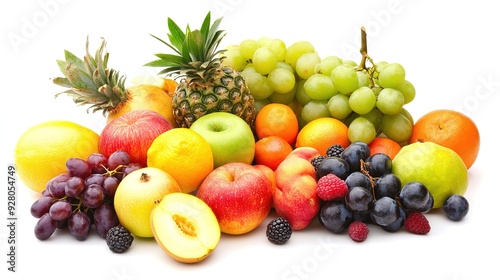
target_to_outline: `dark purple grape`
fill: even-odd
[[[68,219],[64,219],[66,220],[56,221],[56,225],[58,229],[67,229],[68,227]]]
[[[96,184],[91,184],[84,189],[81,196],[82,203],[87,207],[92,208],[96,208],[103,204],[105,196],[104,191],[102,187]]]
[[[125,166],[131,163],[129,154],[127,152],[120,150],[113,152],[109,157],[107,163],[109,170],[115,170],[121,165]]]
[[[420,209],[425,208],[428,202],[429,198],[429,192],[425,185],[421,183],[417,182],[409,182],[402,188],[399,194],[399,200],[402,206],[407,209],[417,211]]]
[[[369,174],[373,177],[379,177],[385,174],[390,174],[392,171],[392,162],[391,158],[387,155],[382,153],[377,153],[370,156],[366,159],[365,166]]]
[[[348,191],[345,197],[345,201],[346,205],[349,209],[353,211],[357,211],[361,212],[370,210],[373,203],[373,197],[371,191],[363,187],[356,186],[348,190]]]
[[[88,236],[91,226],[91,221],[88,215],[83,212],[79,211],[76,212],[75,212],[69,217],[68,222],[68,229],[71,235],[75,237],[76,239],[81,241],[85,240]]]
[[[458,221],[462,219],[467,215],[469,208],[469,204],[466,198],[465,197],[460,195],[455,194],[450,196],[449,196],[445,201],[443,205],[443,210],[446,216],[450,219],[454,221]]]
[[[406,214],[405,211],[402,207],[398,206],[399,210],[399,215],[397,219],[393,222],[385,226],[382,226],[382,230],[383,229],[388,232],[395,232],[397,231],[404,226],[404,222],[406,218]]]
[[[117,178],[113,176],[109,176],[107,177],[106,177],[102,186],[104,191],[105,196],[110,197],[110,198],[114,197],[116,190],[120,182],[121,181]]]
[[[49,213],[45,213],[37,222],[35,226],[34,231],[36,238],[40,240],[45,240],[49,238],[54,233],[57,228],[57,222],[50,217]]]
[[[433,209],[434,203],[434,199],[433,195],[429,192],[429,198],[427,203],[423,208],[419,208],[414,211],[417,211],[422,213],[426,213]]]
[[[53,198],[62,198],[66,195],[65,193],[66,181],[54,181],[49,185],[48,186],[48,190],[50,194]]]
[[[340,233],[346,230],[349,225],[353,220],[353,215],[351,211],[347,208],[342,200],[331,200],[324,202],[320,209],[318,217],[321,225],[331,232],[336,233]]]
[[[122,178],[134,171],[142,168],[143,166],[141,164],[137,163],[130,163],[124,168],[122,172],[123,172],[123,176]]]
[[[68,180],[68,179],[72,177],[70,173],[66,172],[61,174],[60,174],[49,180],[46,185],[46,190],[49,190],[49,186],[54,182],[64,182]]]
[[[73,176],[76,176],[81,178],[84,179],[92,174],[92,170],[88,162],[85,160],[78,158],[71,158],[66,161],[66,168],[69,173]]]
[[[67,220],[72,213],[72,208],[71,203],[65,200],[59,200],[52,204],[49,210],[49,215],[50,213],[51,218],[57,221]]]
[[[66,183],[65,190],[65,195],[69,197],[79,197],[85,187],[85,184],[83,179],[79,177],[74,176],[69,179]]]
[[[350,174],[345,180],[346,183],[349,189],[350,189],[357,186],[367,188],[365,189],[371,190],[372,186],[371,180],[368,176],[363,173],[359,171],[355,171]]]
[[[107,172],[106,167],[107,169],[107,166],[108,158],[103,155],[99,153],[92,153],[87,159],[87,161],[91,167],[92,173],[101,174],[103,174]]]
[[[348,163],[344,160],[338,157],[327,157],[322,160],[316,171],[316,176],[318,180],[322,177],[328,174],[333,174],[340,178],[340,179],[345,180],[350,173]]]
[[[99,235],[103,238],[105,238],[107,233],[109,229],[120,224],[116,213],[112,205],[105,203],[95,209],[93,216],[94,218],[94,222],[97,231]]]
[[[394,222],[399,217],[400,213],[399,206],[395,200],[389,197],[382,197],[374,202],[371,212],[372,221],[381,226],[386,226]]]
[[[341,153],[340,157],[348,163],[350,172],[361,171],[361,160],[365,161],[370,155],[370,149],[366,143],[359,141],[357,141],[352,143]]]
[[[91,174],[90,176],[85,179],[85,185],[88,186],[92,184],[96,184],[102,186],[104,181],[106,177],[105,175],[101,174]]]
[[[395,175],[391,173],[389,174],[385,174],[381,176],[376,180],[374,190],[375,195],[375,199],[378,199],[382,197],[387,196],[392,198],[396,198],[398,195],[401,189],[401,182],[399,178]]]
[[[41,218],[45,213],[48,213],[51,206],[56,200],[54,198],[50,197],[41,197],[32,204],[30,211],[33,217],[37,218]]]

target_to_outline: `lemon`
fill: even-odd
[[[212,151],[209,142],[196,132],[188,128],[174,128],[159,135],[152,143],[147,153],[147,166],[161,169],[171,175],[179,185],[182,192],[189,193],[198,189],[204,179],[214,168],[213,157]]]
[[[97,133],[88,128],[73,122],[61,120],[53,120],[40,123],[29,128],[21,135],[17,142],[14,153],[14,161],[19,179],[28,187],[37,192],[41,192],[45,189],[47,181],[60,174],[66,172],[66,168],[65,163],[69,158],[74,157],[85,159],[92,153],[97,153],[98,149],[97,145],[99,137]]]

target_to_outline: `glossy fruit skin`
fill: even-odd
[[[349,175],[345,180],[346,183],[349,189],[354,187],[359,186],[363,187],[369,190],[371,190],[371,186],[372,182],[370,178],[361,172],[360,171],[356,171],[349,174]]]
[[[324,203],[321,208],[318,215],[321,226],[322,225],[329,231],[335,233],[341,233],[345,231],[353,220],[353,216],[352,212],[348,209],[342,200],[331,200]]]
[[[395,199],[398,194],[399,196],[399,193],[401,189],[401,182],[398,177],[391,173],[389,174],[385,174],[379,177],[375,182],[374,192],[375,194],[375,198],[378,199],[382,197],[387,196]]]
[[[400,211],[398,207],[397,201],[393,199],[388,197],[384,197],[374,202],[373,207],[371,211],[371,217],[373,221],[377,224],[381,226],[386,226],[394,222],[399,217]]]
[[[335,175],[343,180],[345,180],[350,173],[349,170],[349,165],[346,161],[341,158],[337,157],[328,157],[324,159],[323,160],[316,171],[316,175],[318,180],[325,175],[330,173]]]
[[[454,221],[458,221],[463,219],[467,214],[469,210],[469,204],[467,200],[464,196],[458,195],[452,195],[446,199],[443,205],[443,208],[444,212],[448,218]]]
[[[340,158],[344,159],[348,163],[350,172],[361,171],[361,160],[366,160],[370,155],[370,153],[368,145],[362,142],[353,142],[341,153]]]
[[[392,163],[391,158],[387,155],[382,153],[378,153],[368,157],[366,160],[366,164],[365,165],[369,173],[372,177],[379,177],[385,174],[390,174],[392,171]]]
[[[430,194],[427,188],[422,183],[416,182],[410,182],[403,186],[400,192],[399,196],[399,200],[402,206],[407,209],[417,211],[418,209],[425,208],[428,202]]]

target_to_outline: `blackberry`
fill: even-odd
[[[286,219],[282,217],[278,217],[271,221],[267,226],[266,235],[268,239],[271,243],[278,244],[282,244],[289,240],[291,236],[292,232],[292,231],[291,227],[289,223]]]
[[[337,156],[335,157],[340,157],[340,155],[344,150],[344,148],[339,144],[334,144],[328,148],[326,152],[326,156],[330,157]]]
[[[315,157],[311,160],[311,164],[312,164],[315,170],[317,170],[319,165],[320,165],[323,160],[326,157],[321,156],[317,156]]]
[[[115,253],[122,253],[126,251],[131,245],[134,239],[133,235],[126,229],[123,226],[120,225],[110,228],[106,235],[106,242],[110,250]]]

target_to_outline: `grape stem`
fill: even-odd
[[[375,72],[376,68],[375,64],[372,59],[369,55],[368,52],[367,39],[367,35],[365,27],[361,27],[361,45],[360,52],[362,56],[361,61],[358,66],[356,70],[361,71],[365,70],[369,72],[370,85],[371,89],[375,84],[373,78],[373,73]],[[372,67],[367,67],[366,64],[367,59],[372,65]]]

